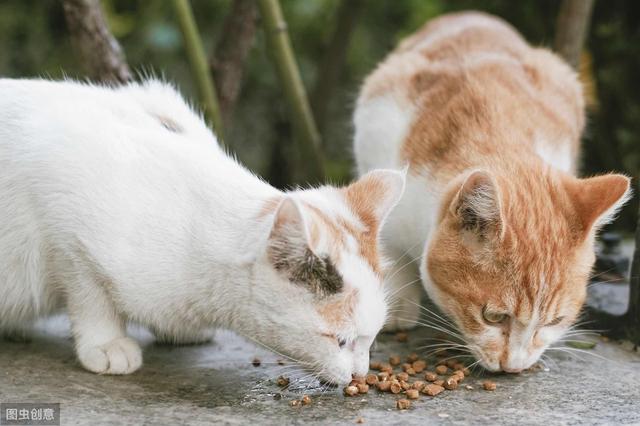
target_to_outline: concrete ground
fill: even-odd
[[[395,410],[396,395],[373,392],[361,397],[345,398],[339,389],[324,390],[312,380],[295,374],[293,365],[278,366],[278,357],[252,345],[229,332],[218,332],[214,343],[198,346],[172,347],[155,344],[150,334],[143,330],[134,330],[134,336],[143,343],[145,363],[141,370],[130,376],[100,376],[84,371],[75,359],[66,319],[58,318],[43,322],[30,343],[0,342],[0,402],[60,402],[62,409],[62,424],[118,425],[131,424],[167,425],[182,424],[354,424],[359,417],[367,424],[546,424],[640,424],[640,355],[624,345],[599,341],[594,349],[577,353],[574,359],[563,352],[551,352],[547,370],[513,375],[488,376],[499,385],[495,392],[486,392],[478,384],[486,377],[472,377],[463,383],[473,385],[473,390],[460,389],[446,392],[434,398],[423,396],[408,411]],[[390,354],[406,355],[423,345],[427,330],[410,332],[409,343],[399,343],[391,336],[381,336],[373,351],[373,359],[386,360]],[[282,391],[274,382],[281,373],[293,377],[290,389]],[[314,399],[310,406],[291,407],[288,401],[309,394]],[[252,366],[251,361],[255,357],[262,359],[261,367]]]

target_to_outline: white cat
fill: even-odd
[[[296,360],[329,382],[343,383],[367,371],[370,346],[385,320],[386,306],[377,247],[378,229],[403,192],[404,173],[393,171],[373,171],[346,188],[323,187],[282,193],[252,174],[220,150],[214,136],[171,86],[154,81],[111,89],[72,82],[0,79],[0,330],[13,333],[38,318],[65,309],[69,313],[78,358],[85,368],[96,373],[127,374],[141,367],[141,347],[124,332],[127,320],[146,325],[163,339],[186,343],[202,340],[205,329],[224,326]]]

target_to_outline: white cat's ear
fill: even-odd
[[[460,222],[461,229],[474,232],[478,235],[486,235],[490,230],[501,234],[504,227],[501,211],[501,203],[496,181],[489,172],[482,170],[477,170],[470,173],[463,181],[449,206],[449,213]]]
[[[624,175],[616,174],[610,174],[584,179],[579,179],[571,178],[565,182],[565,186],[569,195],[582,228],[586,233],[594,228],[597,229],[601,226],[610,222],[614,217],[617,212],[631,196],[630,183],[630,179]]]
[[[407,169],[401,171],[382,169],[369,172],[353,183],[348,186],[344,189],[347,201],[351,209],[365,222],[373,221],[378,224],[382,223],[401,198],[404,191]]]
[[[284,243],[285,241],[289,244],[306,248],[309,241],[308,230],[304,216],[298,202],[291,198],[286,196],[280,203],[276,211],[269,239],[271,243]]]
[[[276,212],[267,247],[268,258],[274,268],[291,282],[301,286],[307,289],[317,296],[322,297],[340,292],[343,287],[342,278],[328,256],[320,257],[310,248],[308,229],[303,212],[297,201],[287,197],[280,204]]]

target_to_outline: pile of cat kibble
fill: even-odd
[[[344,395],[350,397],[368,393],[372,387],[383,393],[388,393],[404,397],[395,401],[397,409],[402,410],[411,408],[411,400],[418,400],[423,395],[430,397],[434,397],[445,391],[452,391],[462,387],[462,382],[470,375],[470,371],[465,365],[454,359],[442,360],[435,363],[432,371],[428,370],[429,364],[424,360],[419,358],[417,354],[413,353],[408,356],[404,363],[398,355],[390,356],[388,362],[373,361],[370,365],[370,370],[376,371],[363,377],[355,377],[348,386],[344,387]],[[496,390],[496,383],[487,380],[482,383],[483,389],[489,391]],[[472,390],[473,386],[465,385],[466,390]]]

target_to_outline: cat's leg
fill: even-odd
[[[129,374],[138,369],[142,363],[142,356],[141,349],[137,342],[126,335],[126,328],[124,319],[117,313],[111,299],[105,290],[95,280],[84,278],[75,280],[67,287],[67,307],[71,321],[77,355],[83,367],[92,372],[103,374]]]
[[[383,331],[391,332],[415,327],[420,315],[420,305],[422,292],[417,263],[405,256],[395,261],[395,265],[388,273],[385,282],[389,296],[389,309],[386,322]]]
[[[164,345],[196,345],[211,342],[215,333],[213,329],[183,331],[181,332],[173,332],[161,330],[152,327],[152,331],[156,338],[156,343]]]

